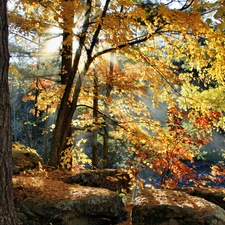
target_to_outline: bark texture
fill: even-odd
[[[8,77],[9,58],[8,45],[8,36],[7,13],[7,0],[1,0],[0,3],[0,135],[0,196],[0,225],[6,225],[16,224],[15,211],[14,212],[13,196],[12,173],[12,148],[11,125],[11,113],[9,92]]]
[[[64,10],[70,13],[64,15],[63,22],[63,35],[62,50],[61,55],[62,59],[61,66],[61,84],[66,86],[70,73],[70,72],[72,65],[72,59],[73,39],[73,27],[67,27],[67,24],[73,24],[74,18],[74,10],[70,8],[69,9],[69,5],[64,5]],[[72,142],[70,142],[70,144],[65,143],[65,146],[62,147],[58,153],[58,157],[60,161],[60,163],[62,167],[67,169],[71,169],[72,165]],[[68,128],[68,131],[67,138],[72,138],[72,125],[70,124]],[[65,114],[67,118],[67,116],[70,108],[68,103],[65,109]],[[70,1],[69,2],[73,2],[73,0],[69,0]],[[65,0],[65,3],[69,1]]]

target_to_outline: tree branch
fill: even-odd
[[[149,35],[145,35],[145,36],[142,37],[144,38],[134,40],[129,42],[118,45],[119,46],[109,48],[101,51],[95,54],[92,58],[94,59],[101,55],[105,54],[109,52],[112,52],[118,49],[121,49],[127,46],[133,46],[133,45],[141,43],[149,39]]]
[[[161,71],[156,68],[152,65],[151,64],[147,58],[140,53],[140,55],[148,65],[149,65],[161,76],[172,89],[180,96],[182,95],[174,88],[174,87],[171,82],[166,79],[161,72]]]
[[[101,24],[98,24],[98,26],[93,36],[90,47],[87,51],[88,58],[91,59],[91,55],[95,46],[98,41],[98,37],[101,30],[101,26],[102,28]],[[111,0],[106,0],[105,4],[101,17],[101,19],[105,17],[106,15],[106,13],[108,9],[109,4]]]
[[[193,4],[195,0],[193,0],[189,3],[188,4],[188,0],[187,0],[183,6],[181,6],[183,7],[179,9],[179,11],[183,11],[187,9]]]

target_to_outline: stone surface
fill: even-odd
[[[51,200],[51,196],[44,198],[37,198],[30,196],[25,196],[20,194],[21,198],[16,198],[15,203],[16,210],[18,219],[25,225],[41,225],[45,224],[62,225],[111,225],[116,224],[126,219],[125,207],[123,203],[121,198],[113,192],[105,189],[98,188],[98,192],[102,190],[102,194],[95,194],[97,188],[86,190],[87,187],[80,187],[72,191],[71,191],[75,198],[69,196],[70,188],[65,191],[69,194],[63,198]],[[14,192],[19,192],[18,187]],[[83,195],[81,195],[81,189],[83,189]],[[40,192],[40,195],[44,194]]]
[[[192,196],[186,193],[178,191],[166,190],[146,190],[141,193],[136,199],[132,211],[132,224],[135,225],[188,225],[225,225],[225,211],[220,207],[212,203],[198,197]]]
[[[125,171],[118,169],[108,169],[104,170],[91,170],[85,171],[81,173],[76,174],[67,179],[66,182],[72,184],[79,184],[84,186],[99,187],[108,189],[114,191],[119,191],[119,193],[122,189],[122,188],[127,190],[128,191],[130,186],[129,184],[130,180],[129,173],[128,175]]]
[[[181,191],[182,191],[187,193],[193,196],[196,196],[202,198],[219,206],[224,209],[225,209],[225,200],[224,202],[225,196],[225,189],[223,188],[217,188],[219,189],[213,188],[201,188],[191,187],[189,188],[183,188],[178,190]]]
[[[26,148],[26,147],[20,144],[14,143],[13,146],[12,150],[13,164],[13,174],[15,175],[25,170],[32,169],[36,168],[42,161],[42,160],[39,154],[34,150],[30,148]]]

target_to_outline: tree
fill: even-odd
[[[147,29],[143,32],[141,26],[143,25],[149,27],[147,15],[145,9],[141,9],[141,7],[136,7],[135,4],[126,2],[116,2],[108,0],[105,1],[98,16],[98,19],[92,20],[93,12],[93,6],[92,1],[87,0],[83,11],[83,15],[80,20],[81,24],[81,28],[78,34],[78,46],[76,50],[73,65],[61,102],[51,147],[51,156],[49,163],[50,165],[55,166],[59,165],[60,160],[59,159],[65,145],[73,115],[76,110],[78,100],[82,87],[83,81],[88,70],[93,61],[98,57],[106,53],[118,50],[123,50],[130,53],[132,51],[132,47],[153,38],[154,34],[160,34],[160,30],[162,30],[166,24],[161,16],[155,16],[159,18],[156,24],[153,18],[150,22],[156,25],[151,31]],[[107,32],[112,34],[112,38],[107,38],[106,47],[98,51],[97,47],[101,40],[101,32]],[[135,35],[130,24],[131,23],[140,31],[140,35]],[[78,69],[82,63],[83,65],[80,74]],[[76,84],[73,92],[72,90],[73,84],[76,79]],[[72,91],[72,100],[68,102],[71,91]],[[123,26],[120,26],[120,21],[123,20]],[[83,64],[82,60],[84,53],[85,60]],[[116,29],[116,33],[113,29],[114,26]]]
[[[142,163],[151,157],[159,157],[148,164],[163,174],[163,180],[165,184],[165,175],[171,171],[175,174],[182,170],[177,169],[181,159],[193,160],[194,156],[193,146],[201,143],[198,136],[204,126],[208,125],[217,113],[213,111],[213,115],[209,120],[205,118],[209,112],[203,98],[201,102],[205,106],[201,108],[195,104],[198,111],[194,112],[190,103],[195,102],[192,95],[186,95],[183,90],[192,90],[192,86],[188,82],[193,80],[193,69],[201,70],[200,77],[210,80],[216,79],[223,84],[223,61],[224,57],[223,36],[220,31],[210,27],[206,18],[208,12],[217,11],[216,17],[223,17],[222,9],[220,1],[212,3],[204,2],[204,7],[201,1],[188,1],[177,3],[177,1],[162,2],[154,1],[117,1],[111,0],[101,1],[97,4],[90,0],[84,1],[44,1],[32,2],[24,0],[25,9],[32,8],[25,13],[27,20],[23,23],[26,29],[43,29],[44,25],[49,21],[57,23],[63,31],[73,32],[73,38],[77,40],[74,49],[75,54],[71,68],[66,70],[69,74],[59,108],[51,149],[50,166],[60,166],[60,158],[70,135],[70,128],[74,114],[78,108],[79,102],[83,101],[84,91],[93,93],[93,85],[88,90],[84,90],[90,74],[94,67],[98,77],[97,81],[109,87],[105,97],[95,95],[95,100],[99,99],[104,101],[107,97],[112,97],[105,109],[99,104],[92,107],[102,112],[106,111],[114,125],[114,137],[123,138],[128,144],[128,148],[136,154],[136,158]],[[103,65],[103,57],[107,58],[109,52],[125,58],[122,70],[107,80],[99,68]],[[172,116],[168,123],[161,123],[152,119],[148,111],[147,98],[156,106],[161,102],[165,102],[168,107],[168,117]],[[178,73],[174,61],[183,61],[185,66],[189,67],[186,73]],[[192,126],[193,130],[189,130],[179,122],[194,124],[196,119],[201,126],[196,127]],[[205,39],[208,43],[206,48],[198,43],[200,39]],[[64,16],[75,19],[67,23],[62,23]],[[173,165],[174,154],[178,160],[175,169]],[[159,163],[164,157],[170,165]],[[64,39],[63,46],[72,41],[70,36],[69,40]],[[100,112],[92,116],[100,121]],[[52,12],[48,19],[45,15],[48,10]],[[187,119],[181,118],[185,113],[189,114]],[[149,89],[153,95],[146,95]],[[207,67],[209,63],[213,64],[212,68]],[[106,137],[109,130],[106,126]],[[110,67],[109,61],[106,68]],[[194,135],[188,136],[187,132]],[[107,74],[111,74],[108,69]],[[105,144],[107,150],[107,140]],[[175,146],[179,146],[180,151]]]
[[[0,133],[1,131],[0,140],[0,174],[1,172],[0,181],[0,224],[8,224],[6,225],[16,224],[15,209],[14,210],[13,197],[12,172],[12,150],[11,117],[11,113],[9,93],[8,76],[9,59],[8,42],[8,35],[7,12],[7,2],[8,1],[4,0],[0,2],[0,56],[0,110]]]
[[[62,48],[61,53],[62,58],[61,65],[61,84],[65,86],[66,86],[69,76],[72,65],[72,61],[73,39],[73,28],[72,26],[68,26],[68,24],[73,24],[74,16],[74,10],[72,6],[71,8],[71,4],[68,4],[68,0],[64,0],[66,1],[62,1],[62,10],[68,12],[67,14],[63,14],[62,16],[63,20],[63,26],[62,24],[63,32]],[[60,166],[71,170],[73,157],[72,156],[73,151],[72,150],[72,141],[67,141],[64,146],[63,149],[58,156],[60,162]],[[67,140],[71,140],[72,138],[72,126],[70,123],[70,127],[68,131]],[[51,158],[55,157],[53,156],[52,155],[52,151],[50,157]],[[70,3],[74,2],[70,0],[69,1],[69,3]]]

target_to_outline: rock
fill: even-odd
[[[37,167],[38,167],[39,163],[43,162],[39,154],[33,149],[26,147],[23,145],[17,142],[15,143],[13,143],[12,153],[13,161],[13,173],[14,175],[18,174],[23,171],[29,169],[33,169]]]
[[[225,200],[224,202],[225,196],[225,189],[223,188],[217,188],[219,189],[213,188],[201,188],[191,187],[189,188],[183,188],[179,189],[179,191],[183,191],[189,194],[189,195],[196,196],[202,198],[219,206],[224,209],[225,209]]]
[[[125,190],[129,191],[130,184],[130,179],[129,175],[126,171],[118,169],[108,169],[104,170],[91,170],[85,171],[81,173],[76,174],[66,180],[67,183],[74,184],[79,184],[84,186],[99,187],[108,189],[112,191],[117,191],[121,192],[122,189],[127,189]]]
[[[45,224],[62,225],[111,225],[116,224],[126,219],[125,207],[121,197],[119,197],[116,193],[106,189],[90,187],[84,187],[77,185],[66,184],[61,181],[49,181],[48,178],[44,179],[36,180],[40,186],[34,186],[35,184],[31,183],[32,177],[28,180],[27,176],[25,186],[20,186],[20,180],[16,181],[14,186],[15,206],[18,217],[23,224],[30,225],[41,225]],[[51,185],[53,186],[51,191]]]
[[[121,218],[125,219],[125,208],[121,198],[117,195],[103,196],[91,195],[84,198],[76,201],[68,199],[65,199],[58,202],[54,207],[61,210],[65,211],[74,212],[74,215],[82,216],[86,216],[89,218],[105,218],[114,223],[118,222]]]
[[[73,220],[69,220],[71,221],[67,224],[70,225],[77,225],[75,224],[80,225],[110,225],[112,224],[109,219],[103,218],[95,218],[79,217],[75,217],[77,218],[73,218]]]
[[[116,224],[124,220],[126,217],[124,206],[119,196],[110,197],[108,196],[96,196],[92,195],[85,199],[82,199],[78,201],[66,200],[61,200],[55,204],[51,204],[46,202],[35,202],[31,200],[22,201],[22,200],[16,201],[15,204],[18,218],[23,224],[30,225],[53,224],[55,225],[60,224],[75,225],[73,224],[84,225],[107,225]]]
[[[17,218],[23,223],[21,224],[32,225],[51,224],[58,225],[63,224],[64,221],[60,211],[47,202],[41,202],[43,203],[32,201],[31,199],[29,200],[24,200],[18,199],[14,201],[14,202]]]
[[[142,192],[136,199],[132,211],[132,224],[135,225],[191,225],[225,225],[225,211],[218,206],[212,203],[198,197],[192,196],[186,193],[178,191],[166,190],[148,190]]]

